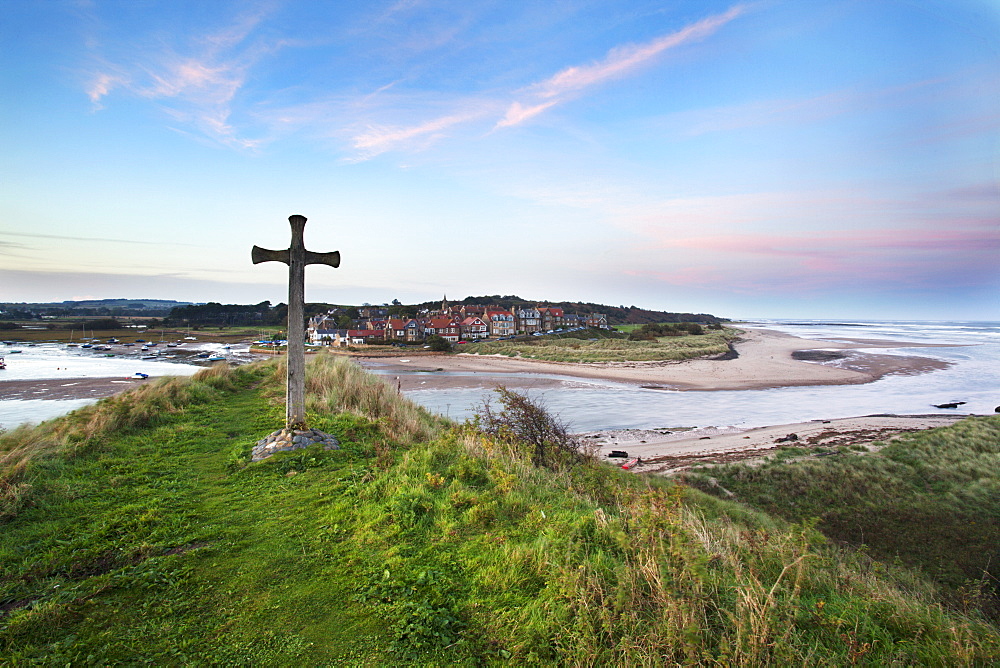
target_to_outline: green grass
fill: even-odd
[[[842,447],[836,456],[812,458],[805,447],[757,465],[731,464],[688,474],[684,480],[711,493],[719,490],[718,484],[750,506],[794,522],[817,517],[817,528],[832,540],[860,547],[881,561],[900,561],[921,571],[950,590],[952,601],[959,605],[979,605],[1000,620],[1000,417],[969,418],[949,427],[907,435],[872,454]]]
[[[0,437],[5,485],[21,485],[0,529],[0,656],[12,665],[203,664],[234,665],[709,665],[986,664],[1000,657],[999,632],[976,615],[943,610],[933,586],[908,571],[835,548],[807,523],[794,525],[661,479],[644,479],[594,462],[555,471],[533,467],[524,444],[487,438],[470,427],[448,425],[395,395],[394,390],[345,359],[320,354],[310,366],[309,423],[341,438],[341,451],[301,450],[248,466],[246,456],[255,440],[282,424],[280,360],[238,369],[218,368],[99,403],[64,419]]]
[[[661,338],[655,341],[630,341],[623,339],[602,339],[591,341],[568,337],[545,336],[532,340],[519,340],[473,343],[462,346],[460,352],[490,355],[496,354],[548,361],[587,363],[641,361],[677,361],[727,353],[729,342],[740,336],[739,330],[725,328],[721,330],[708,330],[704,335],[691,335]]]

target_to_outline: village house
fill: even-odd
[[[422,342],[430,336],[437,335],[452,343],[464,340],[498,339],[554,330],[581,327],[610,328],[605,314],[592,313],[587,315],[568,314],[560,307],[521,307],[510,311],[499,306],[466,305],[451,306],[444,297],[439,311],[424,310],[418,318],[389,318],[386,309],[366,306],[359,309],[363,317],[353,321],[357,328],[345,329],[337,324],[344,324],[345,309],[336,309],[310,318],[307,330],[307,340],[313,344],[342,346],[401,341],[409,343]]]
[[[385,325],[386,338],[400,341],[413,342],[423,340],[424,334],[421,324],[416,319],[398,319],[390,318]]]
[[[519,334],[532,334],[541,330],[541,315],[538,309],[529,307],[523,307],[515,310],[516,320],[516,329]]]
[[[489,327],[483,319],[477,316],[468,316],[460,322],[461,334],[464,339],[473,340],[488,338],[489,334]]]
[[[491,338],[502,338],[515,335],[516,331],[516,327],[514,315],[510,311],[502,310],[491,310],[487,309],[484,318],[489,328],[489,333]]]
[[[540,325],[542,331],[549,331],[563,327],[563,320],[564,314],[563,309],[554,307],[541,307],[537,309],[540,315],[541,321]]]
[[[426,337],[436,335],[441,337],[451,343],[455,343],[461,339],[460,321],[457,318],[442,316],[428,318],[425,322],[424,327],[424,332]]]

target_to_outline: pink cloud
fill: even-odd
[[[943,285],[974,287],[996,282],[1000,275],[995,259],[1000,251],[1000,230],[994,220],[964,220],[947,229],[915,229],[857,230],[798,235],[738,234],[682,238],[661,242],[660,249],[675,249],[682,252],[657,261],[671,268],[652,267],[631,269],[628,273],[679,286],[729,289],[740,293],[789,291],[799,293],[870,285],[874,289],[912,288],[929,289]]]

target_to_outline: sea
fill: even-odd
[[[993,414],[1000,405],[1000,322],[950,321],[840,321],[760,319],[737,326],[775,330],[804,338],[838,341],[869,339],[934,344],[941,347],[865,348],[866,353],[933,358],[949,362],[948,368],[915,375],[890,375],[868,384],[719,391],[676,391],[644,388],[615,382],[563,377],[564,384],[525,391],[574,432],[608,429],[648,429],[678,427],[752,427],[877,414]],[[7,356],[8,368],[0,380],[129,376],[139,371],[153,375],[188,375],[198,370],[196,365],[95,357],[77,349],[50,344],[23,349],[21,354]],[[429,410],[459,421],[471,417],[493,390],[478,388],[411,390],[406,395]],[[69,412],[94,400],[37,400],[0,401],[0,428],[10,428],[26,422],[36,423]],[[934,404],[965,402],[956,409],[937,409]]]

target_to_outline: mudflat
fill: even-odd
[[[0,400],[22,400],[31,399],[60,400],[98,398],[110,396],[147,382],[147,379],[99,378],[75,378],[69,379],[21,380],[0,381]]]

